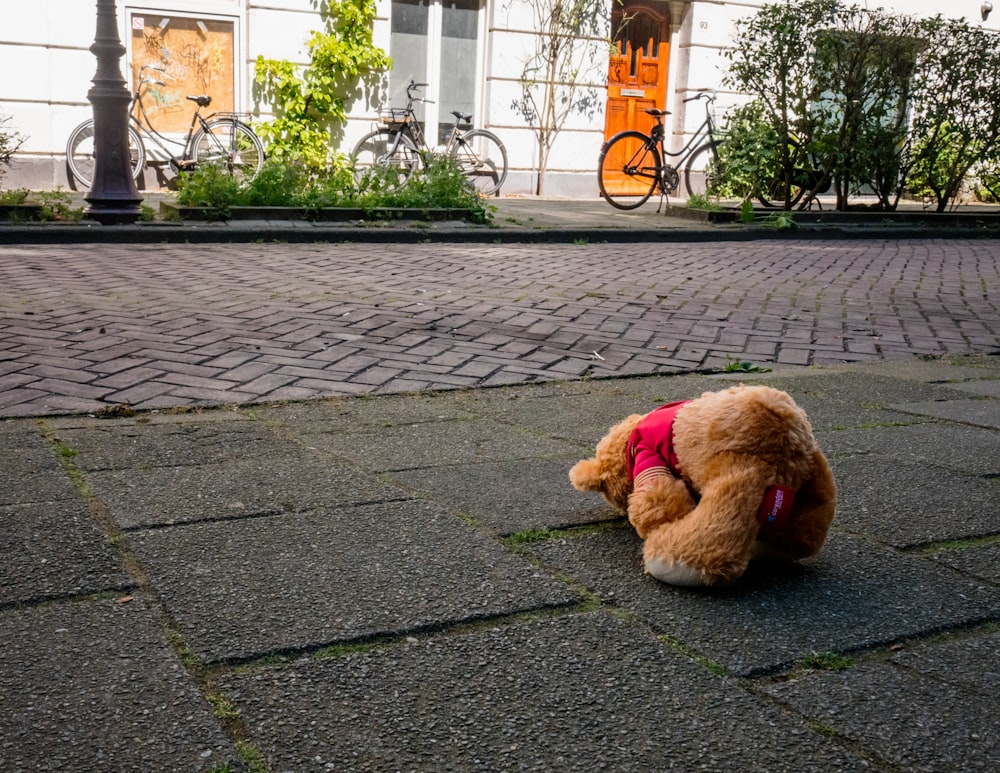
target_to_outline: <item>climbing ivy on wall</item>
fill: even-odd
[[[362,86],[375,84],[392,65],[387,53],[373,44],[373,27],[376,13],[375,0],[314,0],[323,22],[323,30],[313,32],[307,44],[310,63],[304,68],[287,61],[258,57],[255,64],[255,101],[270,105],[274,116],[272,120],[257,124],[255,128],[266,143],[268,155],[275,159],[299,162],[316,169],[326,169],[335,164],[337,156],[333,149],[334,140],[345,121],[347,103],[361,94]]]

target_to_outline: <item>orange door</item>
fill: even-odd
[[[605,135],[606,139],[625,129],[635,129],[648,132],[653,120],[642,111],[651,107],[664,109],[667,85],[669,57],[670,18],[668,5],[660,0],[623,0],[612,4],[611,25],[615,48],[609,57],[608,90]]]
[[[623,130],[636,130],[649,133],[656,120],[644,113],[645,108],[665,108],[669,57],[669,12],[666,4],[655,0],[624,0],[623,4],[614,3],[611,20],[615,38],[615,50],[609,55],[608,90],[606,109],[605,140]],[[605,175],[605,185],[620,189],[612,191],[622,194],[628,193],[627,187],[636,183],[623,174],[620,181],[610,181]]]

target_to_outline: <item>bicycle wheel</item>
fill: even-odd
[[[463,172],[482,196],[499,195],[499,191],[507,176],[508,166],[506,150],[503,144],[495,134],[485,130],[472,130],[459,136],[451,149],[451,154]]]
[[[648,136],[636,131],[619,132],[603,145],[598,162],[598,179],[601,195],[614,207],[625,210],[636,209],[649,199],[656,187],[661,165],[659,152]]]
[[[245,124],[235,118],[221,118],[210,121],[192,140],[192,155],[196,164],[218,164],[239,182],[248,182],[256,177],[263,165],[265,154],[262,143],[255,133]]]
[[[794,209],[807,191],[812,174],[805,170],[814,168],[804,148],[795,139],[788,139],[789,159],[792,176],[788,190],[788,209]],[[783,170],[777,164],[770,179],[757,190],[757,198],[764,207],[771,208],[786,208],[786,199],[785,195],[786,183]]]
[[[76,190],[89,190],[93,183],[95,159],[95,124],[92,118],[76,127],[70,135],[66,149],[66,157],[70,187]],[[133,177],[138,180],[143,171],[145,163],[145,151],[141,138],[133,127],[128,126],[128,145]]]
[[[695,150],[689,158],[685,168],[685,186],[688,196],[699,195],[715,195],[718,191],[719,164],[718,147],[721,143],[717,141],[709,141]]]
[[[359,182],[374,170],[379,174],[384,174],[388,185],[395,186],[404,184],[414,173],[420,165],[421,159],[417,147],[406,134],[399,134],[397,143],[397,133],[383,128],[371,132],[363,137],[354,148],[351,155],[356,178]]]

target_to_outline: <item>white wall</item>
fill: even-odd
[[[4,188],[67,186],[63,158],[65,141],[73,127],[92,113],[87,97],[97,62],[89,50],[96,28],[95,0],[6,0],[0,38],[0,113],[12,116],[11,127],[29,137],[13,168],[3,178]],[[527,0],[486,0],[484,15],[484,60],[478,125],[492,129],[507,145],[511,170],[504,194],[528,193],[533,190],[537,150],[534,134],[511,104],[522,94],[517,81],[525,58],[531,54],[534,23]],[[253,64],[258,55],[306,64],[309,32],[322,26],[312,0],[119,0],[120,37],[127,42],[126,9],[224,16],[236,21],[237,109],[253,110],[252,89]],[[741,97],[719,88],[726,64],[720,50],[731,42],[734,20],[752,13],[764,3],[760,0],[665,0],[671,9],[672,31],[667,107],[674,112],[672,130],[676,144],[700,123],[704,114],[696,102],[689,111],[682,100],[699,88],[717,89],[720,108],[740,103]],[[589,41],[596,69],[582,84],[598,92],[598,107],[588,115],[574,115],[558,138],[549,160],[546,193],[584,197],[597,196],[595,170],[604,127],[604,42]],[[879,0],[871,5],[914,15],[943,15],[979,22],[981,0]],[[346,151],[372,126],[377,106],[368,94],[352,107],[341,148]],[[390,0],[380,0],[374,30],[375,43],[388,51]],[[985,26],[995,30],[1000,22],[999,3]],[[130,72],[126,60],[122,60],[123,73]]]

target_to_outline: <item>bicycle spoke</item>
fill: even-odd
[[[507,176],[507,159],[506,150],[499,138],[486,130],[472,130],[458,137],[450,152],[462,171],[481,195],[486,196],[497,194]]]
[[[193,142],[193,151],[194,159],[197,164],[216,164],[239,181],[248,181],[254,178],[263,165],[264,156],[263,147],[259,139],[247,126],[233,119],[220,119],[209,123],[198,135]]]
[[[405,135],[398,135],[385,129],[380,129],[366,135],[354,148],[352,155],[356,179],[364,186],[387,187],[396,187],[405,183],[420,165],[420,156],[413,142]]]
[[[85,190],[90,188],[93,182],[95,163],[95,134],[94,121],[91,119],[80,124],[71,134],[67,144],[66,157],[70,185],[78,190]],[[141,139],[135,130],[130,126],[128,132],[128,145],[133,176],[138,181],[145,166],[145,153]]]

